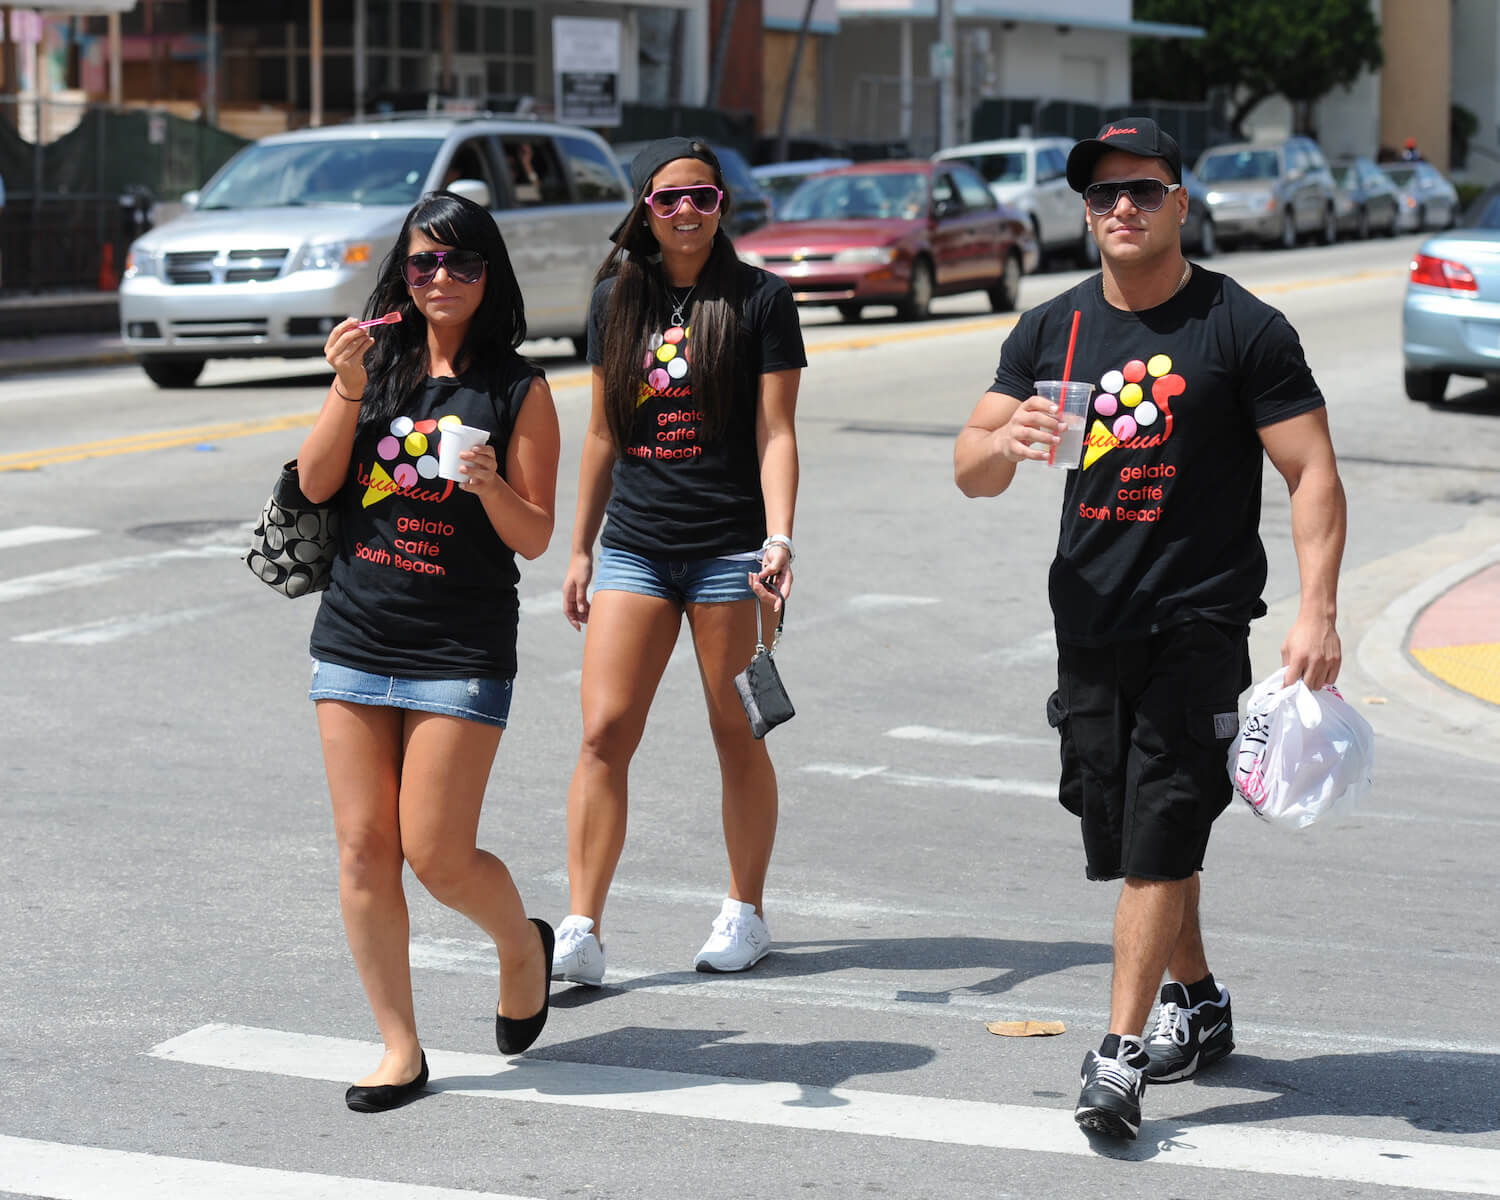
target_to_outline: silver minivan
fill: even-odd
[[[1338,230],[1336,202],[1337,186],[1318,144],[1306,136],[1293,136],[1277,142],[1235,144],[1211,147],[1199,159],[1193,170],[1203,187],[1218,237],[1222,242],[1252,240],[1285,248],[1294,247],[1300,238],[1311,234],[1327,245],[1336,241]]]
[[[608,235],[628,207],[629,186],[606,142],[585,128],[495,117],[421,117],[367,121],[270,136],[244,148],[188,200],[190,210],[143,235],[130,249],[119,292],[122,339],[150,378],[162,387],[190,387],[209,358],[319,356],[332,326],[362,309],[409,208],[424,192],[444,187],[490,207],[505,239],[523,293],[530,337],[568,337],[582,355],[593,275],[609,248]]]

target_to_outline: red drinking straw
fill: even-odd
[[[1074,310],[1070,334],[1062,377],[1064,384],[1070,380],[1071,370],[1080,319],[1080,310]],[[1049,466],[1054,465],[1057,443],[1054,442],[1049,449],[1049,455],[1048,462]],[[1065,399],[1063,403],[1065,413]]]

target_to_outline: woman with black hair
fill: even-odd
[[[685,613],[692,633],[722,778],[722,817],[730,871],[728,895],[694,964],[701,971],[743,971],[762,959],[771,943],[763,912],[763,891],[777,824],[777,782],[764,743],[753,738],[733,681],[755,651],[758,619],[771,626],[792,586],[792,529],[798,478],[794,407],[805,356],[794,300],[784,280],[740,262],[720,224],[728,205],[724,178],[713,151],[700,141],[672,137],[648,144],[631,163],[635,203],[613,236],[616,244],[601,267],[590,313],[588,356],[593,366],[593,404],[582,456],[570,568],[564,585],[563,610],[575,629],[587,624],[581,687],[583,738],[568,798],[568,859],[571,914],[559,925],[552,978],[597,985],[604,979],[601,914],[625,838],[628,768]],[[604,523],[597,564],[593,544]]]
[[[408,954],[409,925],[402,880],[403,861],[435,898],[469,917],[495,941],[501,971],[495,1037],[502,1053],[519,1054],[535,1040],[547,1018],[552,929],[527,915],[506,865],[475,844],[486,781],[508,716],[516,664],[518,553],[532,560],[546,549],[553,527],[559,430],[551,393],[540,372],[515,352],[526,332],[523,300],[501,234],[485,208],[447,192],[425,195],[407,216],[366,308],[367,321],[397,313],[399,321],[363,328],[351,318],[331,331],[324,352],[337,375],[297,459],[302,490],[315,503],[336,495],[342,521],[339,553],[311,633],[312,683],[339,847],[341,905],[349,944],[386,1051],[378,1067],[345,1094],[350,1109],[379,1112],[414,1099],[429,1073],[416,1030]],[[462,452],[459,482],[439,476],[438,449],[443,431],[457,424],[487,430],[488,443]]]

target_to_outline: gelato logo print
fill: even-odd
[[[668,401],[650,415],[637,417],[632,444],[625,449],[627,453],[639,459],[665,463],[676,463],[700,458],[704,452],[700,439],[704,415],[692,405],[690,326],[672,325],[650,338],[643,366],[645,376],[638,389],[636,406],[638,410],[649,401]]]
[[[1173,427],[1171,401],[1185,392],[1187,382],[1172,370],[1172,360],[1166,354],[1155,354],[1147,360],[1133,359],[1119,369],[1106,372],[1099,381],[1099,393],[1093,401],[1094,422],[1086,434],[1082,469],[1087,470],[1101,458],[1115,449],[1147,449],[1161,446],[1170,438]]]
[[[435,451],[441,430],[463,424],[457,414],[448,414],[440,418],[416,421],[406,416],[398,416],[391,421],[388,432],[376,445],[377,460],[366,471],[359,469],[359,481],[367,487],[361,505],[368,508],[391,495],[432,502],[441,502],[453,491],[452,481],[438,479],[438,461]],[[434,481],[431,486],[423,486],[424,481]]]
[[[683,398],[692,394],[688,377],[691,358],[689,343],[691,327],[674,325],[650,337],[643,367],[646,376],[638,391],[637,408],[654,396]]]

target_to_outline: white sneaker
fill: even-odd
[[[605,970],[605,954],[602,945],[592,931],[595,921],[584,916],[569,915],[557,927],[550,979],[596,986],[602,983]]]
[[[726,898],[713,925],[711,935],[695,957],[695,967],[700,972],[719,973],[746,971],[767,954],[772,945],[767,923],[756,913],[752,905]]]

